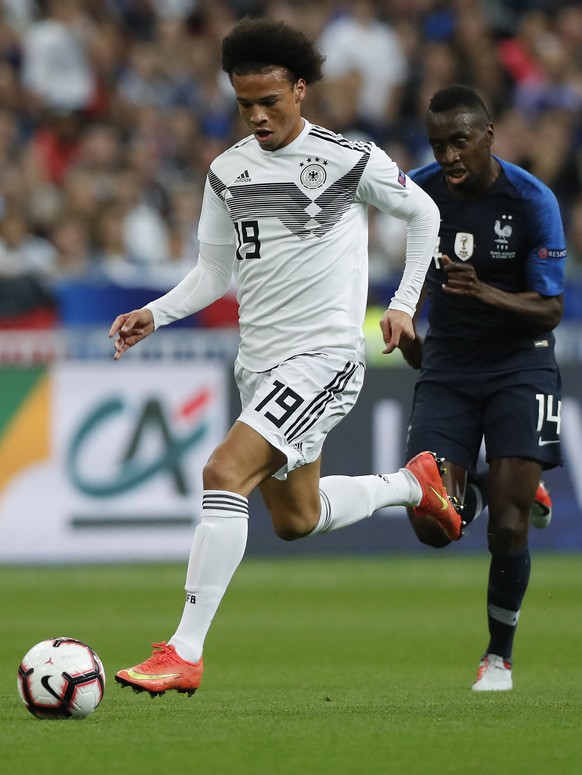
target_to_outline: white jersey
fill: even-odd
[[[292,143],[275,151],[264,151],[251,135],[214,159],[207,178],[198,231],[199,243],[220,256],[221,267],[214,274],[231,273],[230,261],[237,277],[241,340],[238,363],[250,371],[264,371],[297,354],[336,349],[351,361],[363,360],[364,340],[362,330],[368,292],[368,204],[416,225],[413,239],[408,239],[406,268],[399,290],[390,306],[413,314],[436,241],[439,211],[429,197],[400,171],[386,153],[370,142],[351,142],[337,134],[306,121],[303,130]],[[209,303],[210,292],[205,296],[193,280],[149,305],[159,326]],[[220,287],[224,277],[208,281]]]

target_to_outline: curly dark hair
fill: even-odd
[[[478,118],[486,124],[491,121],[490,115],[481,97],[470,87],[460,84],[452,84],[437,91],[432,97],[429,103],[427,113],[439,113],[460,108],[466,108]]]
[[[233,74],[241,75],[265,71],[277,67],[284,67],[289,73],[290,80],[295,81],[301,77],[308,85],[322,79],[324,58],[317,50],[311,41],[300,31],[292,28],[283,22],[269,19],[253,19],[245,16],[224,39],[222,45],[222,68],[231,78]]]

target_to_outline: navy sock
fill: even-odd
[[[487,506],[487,491],[488,469],[485,469],[476,475],[469,478],[466,489],[463,509],[462,514],[462,518],[467,525],[471,523]]]
[[[522,602],[529,582],[531,563],[529,547],[514,555],[498,555],[492,554],[491,559],[487,595],[488,622],[490,637],[487,653],[491,653],[501,656],[507,661],[511,661],[513,642]]]

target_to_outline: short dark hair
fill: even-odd
[[[470,87],[460,84],[452,84],[436,92],[432,97],[428,105],[427,113],[439,113],[460,108],[465,108],[478,117],[482,119],[485,124],[490,123],[491,119],[486,106],[481,97]]]
[[[263,18],[255,20],[245,16],[224,39],[222,45],[222,68],[231,78],[234,73],[240,75],[268,70],[274,67],[281,67],[288,70],[293,81],[301,77],[309,85],[323,78],[323,55],[317,51],[313,43],[300,31],[292,28],[283,22]]]

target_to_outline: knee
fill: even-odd
[[[527,542],[527,528],[524,530],[521,525],[514,522],[508,522],[488,530],[488,545],[489,551],[495,554],[512,554],[525,546]]]
[[[204,467],[202,475],[203,481],[203,486],[205,490],[219,490],[236,491],[237,483],[233,467],[229,465],[228,459],[221,460],[217,454],[213,454]]]
[[[311,531],[304,531],[297,527],[292,525],[274,525],[275,532],[278,537],[287,542],[295,541],[306,536]]]
[[[490,504],[489,509],[488,538],[488,546],[490,551],[496,554],[510,554],[520,550],[527,544],[530,512],[529,504],[525,507],[514,505],[506,506],[499,508]]]
[[[318,519],[306,514],[287,512],[283,513],[277,512],[271,513],[274,530],[277,536],[285,541],[294,541],[305,537],[311,533],[316,526]]]
[[[413,513],[412,509],[407,509],[408,516],[417,538],[423,544],[435,548],[443,548],[449,545],[450,541],[447,537],[438,523],[430,517],[420,517]]]

